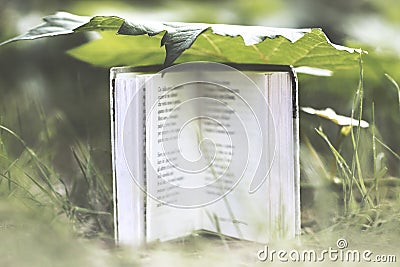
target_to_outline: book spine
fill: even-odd
[[[110,71],[110,108],[111,130],[111,138],[112,162],[112,187],[113,191],[114,221],[114,239],[117,244],[118,242],[118,219],[117,198],[116,169],[116,157],[115,159],[116,154],[115,133],[115,111],[116,113],[115,106],[115,73],[112,68]]]
[[[294,182],[295,204],[295,232],[296,236],[300,236],[301,232],[301,217],[300,194],[300,151],[299,128],[299,115],[298,92],[298,81],[296,73],[294,69],[292,68],[290,73],[292,81],[292,96],[293,128],[293,139],[294,145],[293,149],[294,157]]]

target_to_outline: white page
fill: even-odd
[[[165,76],[157,75],[141,75],[142,79],[152,77],[146,84],[147,138],[147,190],[150,195],[147,199],[147,240],[167,240],[188,234],[192,231],[201,229],[216,231],[218,223],[222,234],[240,238],[262,242],[267,242],[274,234],[292,236],[295,223],[293,219],[295,215],[293,145],[292,90],[290,75],[286,73],[274,73],[269,75],[257,74],[250,75],[261,91],[254,91],[254,84],[232,73],[205,73],[203,77],[190,77],[190,73],[174,75],[170,73]],[[203,80],[207,80],[220,85],[192,84],[170,91],[174,86],[190,81]],[[200,170],[210,159],[214,160],[212,167],[197,173],[189,173],[184,170]],[[272,118],[265,101],[269,101],[276,123]],[[192,118],[199,118],[192,123],[185,125]],[[249,194],[256,186],[260,186],[255,193]],[[271,175],[266,177],[272,161]],[[205,140],[200,148],[198,142]],[[193,206],[182,210],[182,206]],[[160,201],[171,205],[163,205]],[[220,199],[226,193],[226,198]],[[275,146],[279,153],[275,153]],[[261,184],[265,176],[266,181]],[[219,218],[217,222],[212,218]]]
[[[275,75],[271,77],[271,84],[277,86],[270,90],[268,96],[268,100],[275,115],[275,124],[277,131],[275,162],[272,166],[271,173],[268,180],[266,181],[267,195],[269,195],[268,209],[269,213],[269,227],[268,232],[272,234],[270,238],[278,239],[289,238],[296,235],[299,221],[297,220],[299,205],[298,200],[294,197],[300,193],[296,192],[299,181],[297,176],[296,169],[298,166],[297,149],[295,145],[296,134],[295,129],[296,118],[293,118],[292,97],[292,88],[291,81],[289,76],[283,76]]]
[[[244,76],[221,72],[216,75],[209,73],[216,83],[224,86],[211,88],[204,90],[204,95],[220,101],[224,104],[214,103],[205,103],[202,109],[204,113],[217,120],[221,127],[227,127],[225,132],[218,131],[218,127],[204,125],[203,129],[210,139],[214,140],[222,150],[216,152],[223,161],[224,168],[214,168],[209,173],[210,178],[217,176],[220,182],[207,188],[206,194],[216,195],[228,193],[226,197],[203,209],[203,212],[207,217],[203,226],[206,230],[216,231],[216,225],[219,225],[222,234],[240,238],[259,241],[257,232],[253,233],[252,231],[264,226],[254,217],[259,212],[253,208],[264,209],[266,200],[265,190],[260,190],[255,194],[249,195],[250,184],[257,171],[257,167],[264,167],[259,164],[262,159],[262,151],[267,148],[262,142],[265,131],[264,120],[267,116],[262,114],[263,109],[267,114],[263,101],[260,101],[261,93],[252,82]],[[213,106],[220,106],[214,112]],[[217,222],[209,219],[217,217]],[[230,188],[233,191],[227,192]]]
[[[115,81],[115,89],[113,98],[115,119],[114,124],[114,162],[116,205],[116,227],[117,239],[120,244],[131,245],[139,245],[143,243],[144,239],[144,195],[138,185],[144,181],[144,175],[143,166],[144,160],[142,151],[144,134],[143,121],[143,95],[136,85],[136,80],[133,74],[117,74]]]
[[[257,84],[270,103],[275,121],[270,115],[269,110],[265,108],[266,103],[260,94],[252,88],[251,84],[243,81],[242,77],[229,75],[225,76],[219,73],[216,83],[228,85],[242,97],[224,101],[229,107],[234,109],[247,131],[237,131],[240,127],[232,114],[226,116],[221,122],[226,124],[232,130],[230,138],[244,141],[232,143],[232,157],[240,153],[243,160],[248,159],[248,164],[243,177],[235,188],[224,199],[204,208],[203,213],[208,219],[203,218],[204,226],[207,230],[216,231],[216,224],[218,224],[222,234],[240,238],[262,242],[266,242],[270,239],[272,231],[280,233],[284,231],[283,227],[293,227],[294,221],[287,215],[292,209],[285,210],[286,198],[282,196],[282,192],[288,192],[280,186],[282,182],[293,178],[293,162],[287,165],[287,160],[293,153],[292,147],[284,147],[293,143],[293,131],[290,127],[293,123],[292,118],[291,85],[290,76],[286,73],[276,73],[268,75],[256,74],[249,75]],[[232,163],[228,169],[228,175],[222,176],[223,181],[233,177],[235,181],[243,172],[243,165]],[[274,162],[272,165],[271,174],[255,193],[248,193],[252,182],[251,178],[256,176],[255,187],[262,182],[269,169],[273,158]],[[210,138],[224,144],[228,143],[229,139],[220,134],[210,131]],[[218,222],[209,219],[211,214],[218,216]],[[265,89],[270,86],[274,92],[267,94]],[[274,155],[274,144],[280,152]],[[258,114],[258,122],[254,122],[254,114]],[[286,185],[293,188],[294,184],[286,183]],[[215,189],[208,193],[216,193],[219,191]],[[282,223],[278,222],[279,218],[286,221]],[[219,113],[208,112],[211,116]],[[274,123],[278,131],[274,133]],[[248,153],[248,157],[244,157],[243,153]],[[219,99],[217,94],[210,94]],[[243,145],[248,140],[248,146]],[[203,110],[210,110],[207,106]],[[293,206],[291,201],[288,206]],[[282,79],[288,83],[281,82]],[[284,171],[288,173],[280,173]]]
[[[193,90],[186,90],[186,88],[174,88],[175,86],[184,82],[181,78],[190,79],[187,75],[169,73],[163,76],[158,75],[140,76],[146,79],[146,100],[147,122],[146,128],[147,150],[147,161],[146,165],[147,177],[147,240],[168,240],[189,234],[198,227],[199,209],[182,208],[185,188],[191,188],[197,182],[193,175],[186,172],[185,162],[193,162],[200,157],[197,140],[198,127],[196,122],[183,127],[182,123],[187,117],[192,118],[197,114],[197,106],[190,102],[185,105],[185,101],[192,98],[190,95]]]

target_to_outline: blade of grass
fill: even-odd
[[[374,102],[372,102],[372,139],[373,159],[373,168],[375,183],[375,204],[378,205],[379,205],[379,177],[377,171],[377,159],[376,142],[375,123],[375,111]]]
[[[73,209],[77,212],[85,213],[90,214],[99,215],[103,215],[112,216],[112,214],[110,212],[98,211],[85,208],[77,206],[74,206]]]
[[[349,176],[351,173],[350,169],[345,161],[340,154],[334,147],[331,143],[328,138],[322,130],[316,129],[315,129],[319,135],[323,138],[328,145],[337,163],[342,171],[344,175],[342,185],[343,195],[344,209],[344,213],[347,214],[348,210],[348,204],[347,189],[348,185],[350,182],[350,178]]]
[[[385,75],[388,79],[395,87],[397,89],[398,99],[399,111],[400,109],[400,88],[398,84],[390,75],[386,73]]]
[[[58,205],[59,207],[63,207],[63,204],[56,195],[52,194],[53,193],[48,191],[50,190],[46,190],[46,188],[40,184],[37,180],[27,173],[25,172],[26,177],[28,177],[39,189],[41,191],[51,199],[53,203]]]
[[[304,142],[311,153],[311,154],[318,166],[320,166],[322,171],[323,171],[323,176],[326,177],[327,180],[333,180],[330,178],[332,178],[328,171],[326,170],[325,165],[322,161],[320,157],[315,149],[311,143],[308,137],[304,135],[303,138]]]
[[[46,140],[48,144],[50,141],[50,130],[48,124],[47,116],[46,116],[44,108],[42,104],[41,105],[39,100],[36,99],[39,97],[35,96],[33,101],[34,105],[33,106],[37,109],[37,113],[39,116],[40,121],[42,125],[41,129],[44,131],[45,140]]]
[[[10,129],[0,124],[0,129],[1,129],[8,133],[20,142],[24,148],[24,150],[30,157],[33,161],[36,167],[39,172],[38,173],[42,181],[46,186],[46,188],[38,182],[38,180],[33,177],[26,172],[24,172],[26,177],[27,177],[44,193],[60,208],[63,209],[68,206],[66,201],[64,197],[57,192],[54,187],[50,180],[50,175],[54,174],[40,159],[37,155],[26,143],[20,136]],[[61,177],[57,179],[61,182]]]
[[[358,102],[359,115],[358,113],[358,124],[356,130],[356,136],[355,136],[353,127],[351,127],[351,137],[353,148],[353,155],[351,172],[353,177],[356,171],[358,182],[361,188],[361,192],[363,196],[363,200],[366,200],[369,207],[374,207],[374,204],[371,197],[370,197],[367,189],[365,185],[360,161],[358,152],[360,140],[361,128],[361,123],[363,111],[363,98],[364,88],[363,84],[364,80],[364,76],[362,56],[360,52],[359,57],[359,82],[356,94],[353,101],[351,116],[351,119],[353,119],[355,115],[355,110]],[[352,184],[350,187],[350,194],[352,194]],[[354,179],[350,180],[353,181]]]
[[[88,187],[88,191],[87,192],[88,196],[86,204],[88,205],[88,210],[92,210],[91,215],[96,215],[95,212],[104,212],[102,211],[98,211],[99,205],[104,208],[104,207],[108,207],[108,203],[110,203],[112,198],[112,194],[106,184],[102,174],[98,171],[92,159],[91,152],[88,147],[84,145],[80,142],[77,142],[72,149],[73,154],[74,158],[80,169],[84,179]],[[104,220],[97,216],[92,216],[99,228],[106,232],[108,225]],[[73,187],[71,192],[74,192],[77,183],[73,183]]]
[[[92,159],[91,153],[86,146],[84,146],[81,142],[77,142],[73,149],[74,157],[81,170],[85,176],[85,180],[89,186],[91,185],[95,186],[98,193],[108,199],[112,198],[112,194],[109,188],[105,183],[104,175],[99,171],[96,167]]]
[[[217,214],[213,213],[211,213],[208,211],[206,211],[206,214],[209,219],[214,226],[215,226],[216,232],[216,233],[221,240],[225,247],[229,252],[230,249],[228,243],[226,239],[226,236],[222,234],[219,218],[218,218]]]
[[[375,140],[386,149],[395,157],[399,160],[400,160],[400,155],[398,154],[394,151],[387,145],[382,141],[379,138],[375,137]]]
[[[88,176],[87,176],[85,167],[84,166],[83,162],[79,157],[75,149],[73,147],[72,150],[73,156],[75,160],[78,165],[79,169],[80,169],[84,179],[87,184],[89,184]]]
[[[350,186],[353,186],[353,183],[349,182],[353,180],[361,194],[363,199],[365,198],[369,199],[370,197],[366,195],[366,194],[359,183],[359,181],[355,179],[355,178],[349,166],[346,161],[342,156],[332,144],[329,139],[323,131],[318,129],[315,129],[319,135],[323,138],[328,145],[331,151],[335,157],[338,164],[340,168],[345,176],[346,179],[343,181],[347,183],[347,187],[350,192],[351,188]],[[346,193],[343,200],[348,204],[354,197],[355,196],[351,195],[350,194],[348,198]],[[348,211],[345,206],[345,212],[347,213]]]
[[[0,176],[7,180],[11,183],[15,185],[17,187],[23,190],[23,192],[29,196],[28,198],[33,201],[42,206],[43,204],[43,203],[39,201],[39,200],[35,198],[33,194],[26,188],[10,177],[2,174],[0,174]]]
[[[2,129],[7,132],[15,138],[20,142],[35,164],[41,176],[41,179],[46,185],[51,192],[56,195],[60,195],[59,194],[52,184],[50,178],[55,173],[48,168],[46,166],[40,159],[37,155],[26,143],[20,136],[10,129],[2,125],[0,125],[0,129]],[[57,179],[60,181],[62,180],[56,175],[54,176],[59,178]]]

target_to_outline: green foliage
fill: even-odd
[[[69,169],[78,169],[65,178],[55,166],[56,156],[54,152],[55,148],[50,149],[50,145],[56,140],[60,140],[60,135],[53,128],[55,122],[39,108],[38,109],[39,114],[32,114],[37,117],[42,117],[44,124],[38,136],[40,147],[32,147],[14,131],[0,123],[0,202],[5,199],[19,203],[32,208],[43,208],[53,213],[54,217],[67,217],[78,233],[87,237],[99,237],[106,240],[110,238],[112,227],[112,195],[110,183],[107,177],[96,168],[92,158],[92,152],[78,140],[72,147],[70,153],[73,157],[73,165]],[[64,119],[59,116],[57,122]],[[35,132],[32,128],[31,136]],[[68,158],[67,154],[61,158]]]
[[[87,17],[82,17],[62,12],[56,14],[44,18],[45,22],[24,34],[1,43],[5,44],[13,41],[31,39],[87,31],[109,31],[123,35],[131,35],[135,38],[120,38],[111,34],[102,34],[102,39],[93,41],[79,48],[73,49],[70,54],[82,60],[101,66],[130,65],[161,64],[163,52],[160,47],[165,46],[165,54],[164,65],[171,65],[179,58],[178,62],[200,60],[209,60],[223,62],[283,64],[288,65],[313,67],[333,70],[357,67],[357,53],[362,51],[332,44],[321,29],[297,29],[217,24],[165,22],[148,22],[144,23],[128,21],[118,17],[110,16],[95,16],[89,22]]]
[[[59,12],[54,15],[47,16],[42,19],[46,22],[30,30],[26,33],[19,36],[11,39],[0,44],[1,45],[11,42],[21,40],[30,40],[45,37],[67,34],[73,33],[75,29],[76,29],[81,25],[85,24],[90,20],[86,17],[78,16],[64,12]]]

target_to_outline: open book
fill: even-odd
[[[120,244],[137,245],[158,240],[170,240],[188,235],[195,231],[205,230],[236,238],[265,243],[273,239],[292,238],[299,233],[300,227],[297,86],[295,74],[290,67],[273,65],[231,65],[197,62],[177,65],[156,73],[157,67],[117,67],[111,69],[111,115],[115,213],[115,237]]]

